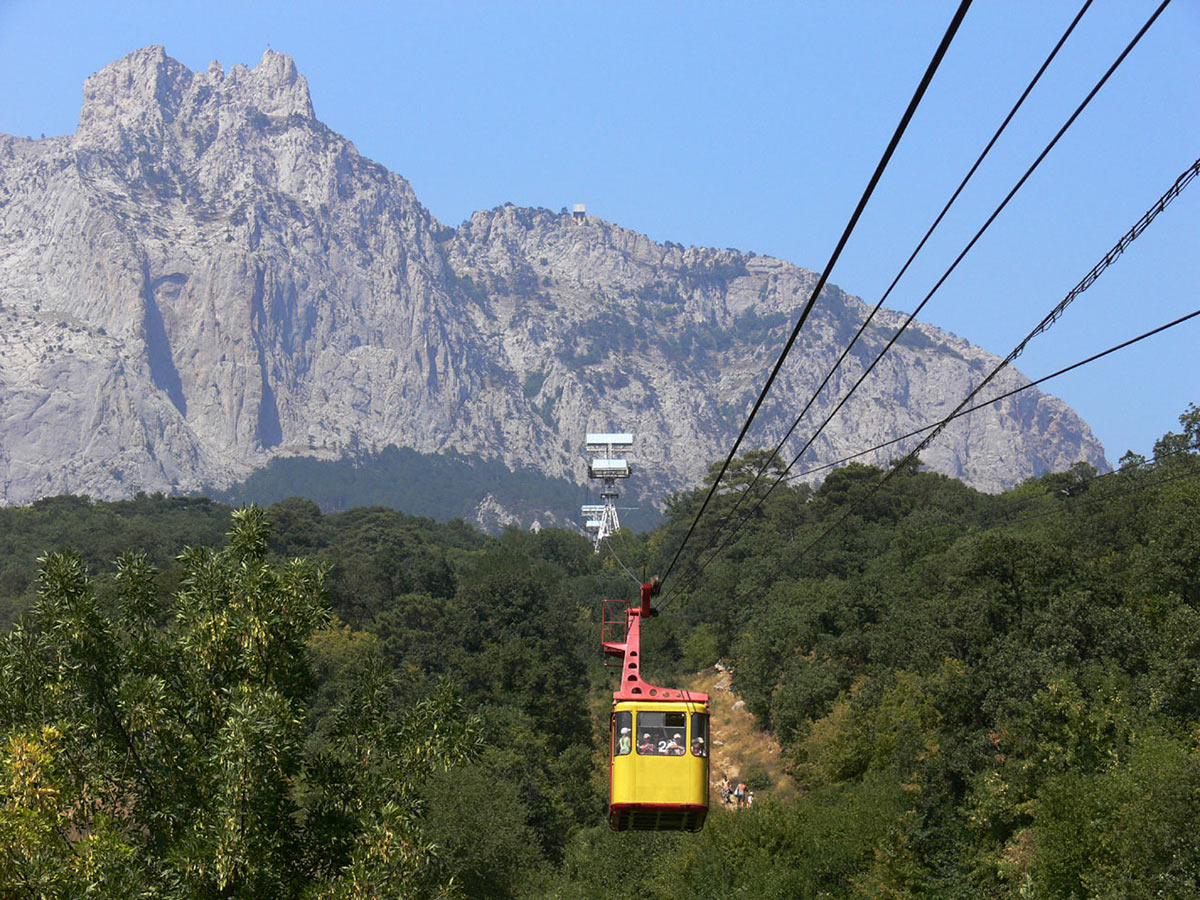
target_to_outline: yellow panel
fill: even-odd
[[[634,752],[612,758],[611,803],[695,804],[708,805],[708,757],[694,757],[689,750],[683,756],[642,756]],[[625,701],[614,704],[614,711],[630,711],[635,713],[635,741],[636,737],[636,713],[644,711],[661,712],[686,712],[686,732],[684,748],[690,747],[693,739],[691,713],[709,713],[706,704],[692,702],[680,703],[645,701]]]

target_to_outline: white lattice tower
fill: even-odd
[[[589,455],[589,478],[603,482],[600,493],[603,504],[588,504],[581,507],[585,520],[585,529],[593,535],[595,551],[599,552],[601,542],[615,532],[620,526],[616,503],[619,493],[616,484],[618,479],[631,477],[631,467],[622,454],[632,449],[633,434],[627,433],[588,433],[586,437],[586,450]]]

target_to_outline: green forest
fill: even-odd
[[[352,448],[350,456],[335,460],[296,457],[276,458],[241,482],[223,489],[209,488],[202,495],[232,505],[254,504],[263,506],[296,496],[312,499],[327,514],[361,506],[383,506],[399,509],[413,515],[439,517],[472,516],[482,499],[489,495],[521,521],[531,523],[546,510],[559,521],[574,521],[580,504],[594,502],[588,489],[531,468],[511,470],[501,461],[454,453],[422,454],[407,448],[390,446],[375,454]],[[629,496],[635,507],[623,507],[623,518],[636,532],[657,526],[661,518],[650,504]]]
[[[637,581],[666,572],[709,487],[674,495],[654,531],[617,534],[599,555],[586,538],[564,530],[480,532],[460,520],[441,522],[374,506],[327,513],[302,498],[236,509],[211,499],[147,496],[111,503],[64,495],[0,514],[0,898],[730,898],[1197,898],[1200,890],[1200,412],[1192,405],[1146,459],[1128,453],[1111,474],[1081,464],[990,496],[913,464],[889,471],[853,464],[831,471],[818,487],[753,479],[767,457],[756,450],[735,461],[687,547],[724,549],[680,555],[643,635],[648,679],[672,685],[721,663],[797,787],[793,795],[764,788],[751,809],[714,808],[700,834],[612,833],[605,823],[608,705],[615,680],[599,652],[600,599],[637,596]]]

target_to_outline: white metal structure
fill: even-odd
[[[604,479],[629,478],[631,474],[631,470],[627,461],[623,459],[602,458],[604,459],[593,459],[589,467],[589,478]]]
[[[603,453],[611,455],[615,452],[623,452],[633,450],[633,435],[629,433],[587,433],[586,438],[586,452],[598,454]]]
[[[632,473],[631,465],[621,454],[632,449],[634,436],[630,433],[587,433],[585,448],[590,457],[588,472],[589,478],[602,481],[600,494],[604,504],[588,504],[580,507],[585,519],[585,530],[593,536],[595,549],[598,553],[601,542],[615,532],[620,526],[616,505],[619,492],[616,487],[616,480],[630,477]]]

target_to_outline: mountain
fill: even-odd
[[[477,213],[456,229],[442,225],[419,202],[407,181],[363,156],[315,117],[306,81],[289,57],[267,50],[258,66],[193,72],[156,46],[136,51],[86,79],[77,132],[36,141],[0,135],[0,500],[12,505],[67,491],[114,499],[143,490],[177,492],[234,484],[279,458],[343,459],[399,447],[425,454],[451,452],[583,483],[583,435],[602,429],[636,433],[634,490],[649,497],[694,484],[731,443],[817,275],[787,262],[740,252],[662,244],[600,218],[507,206]],[[814,446],[817,460],[831,460],[927,423],[948,412],[996,357],[929,325],[917,324],[898,344]],[[959,421],[922,456],[931,467],[989,491],[1083,460],[1105,469],[1104,451],[1084,423],[1064,402],[1032,390]],[[748,441],[772,447],[866,313],[861,301],[832,286],[824,291]],[[835,401],[887,338],[901,317],[884,311],[829,387]],[[1012,369],[997,382],[998,391],[1026,382]],[[808,415],[816,423],[833,402],[823,398]]]

